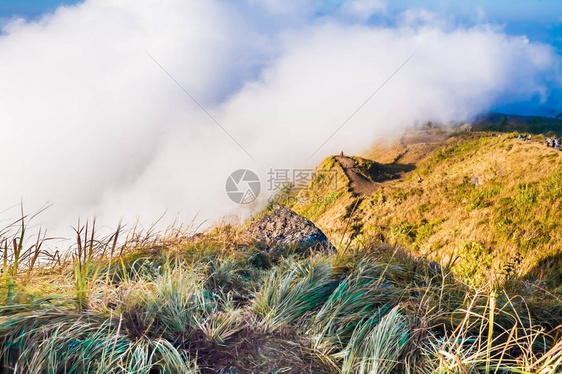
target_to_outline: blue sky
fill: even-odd
[[[556,0],[475,0],[469,1],[447,0],[395,0],[386,2],[386,10],[381,14],[376,14],[364,22],[372,24],[392,25],[405,10],[429,10],[454,25],[470,26],[479,23],[490,23],[501,28],[509,35],[524,35],[532,42],[544,43],[553,46],[558,54],[562,56],[562,1]],[[78,4],[82,0],[0,0],[0,20],[4,20],[19,17],[30,19],[35,19],[46,13],[53,12],[58,6]],[[495,108],[496,110],[522,114],[531,114],[550,115],[553,110],[557,113],[562,112],[562,88],[553,83],[550,87],[552,91],[547,101],[541,103],[539,97],[523,102],[510,103]],[[317,16],[331,14],[347,0],[323,0],[325,5],[323,10],[319,12]]]
[[[447,17],[454,22],[467,24],[474,23],[480,16],[480,20],[503,26],[508,34],[523,34],[527,36],[533,41],[541,41],[555,46],[559,52],[562,52],[562,1],[556,0],[475,0],[469,1],[447,0],[432,1],[424,0],[393,0],[387,4],[387,15],[394,15],[402,12],[406,9],[418,9],[423,8]],[[0,18],[11,18],[16,17],[35,18],[46,12],[51,12],[61,5],[73,5],[83,1],[76,0],[0,0]],[[346,0],[324,0],[328,6],[327,11],[331,8],[339,6]]]
[[[555,46],[559,53],[562,52],[562,1],[556,0],[475,0],[469,1],[447,0],[432,1],[424,0],[395,0],[388,2],[386,15],[395,15],[402,12],[406,9],[418,9],[423,8],[444,16],[457,23],[474,23],[480,16],[480,21],[489,22],[503,26],[508,34],[523,34],[527,36],[533,41],[541,41]],[[0,18],[22,17],[32,19],[37,17],[46,12],[51,12],[61,5],[73,5],[83,1],[76,0],[0,0]],[[324,0],[328,6],[327,11],[331,8],[339,6],[346,0]]]
[[[25,18],[35,18],[46,12],[51,12],[59,6],[64,5],[73,5],[82,1],[70,0],[0,0],[0,18],[24,17]]]

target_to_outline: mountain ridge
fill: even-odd
[[[516,264],[518,275],[539,279],[554,287],[560,286],[562,227],[557,217],[562,208],[562,155],[557,149],[545,147],[543,135],[533,135],[531,142],[517,140],[519,133],[496,133],[485,131],[444,133],[434,129],[430,131],[408,131],[396,143],[376,145],[360,157],[343,156],[330,156],[317,168],[336,171],[339,189],[331,190],[315,187],[305,193],[336,197],[327,204],[307,203],[310,199],[294,199],[290,207],[316,223],[334,243],[350,246],[361,246],[371,242],[403,246],[416,255],[445,264],[454,264],[458,275],[475,284],[483,283],[492,273],[499,277]],[[378,175],[394,175],[377,182],[367,169],[369,165],[377,165]],[[390,173],[398,168],[402,168],[399,173]],[[509,127],[519,126],[528,127],[519,123]],[[476,128],[486,127],[481,122]]]

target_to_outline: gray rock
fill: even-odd
[[[475,186],[480,186],[481,184],[480,176],[476,176],[476,175],[472,177],[471,176],[470,182]]]
[[[327,251],[335,251],[335,247],[330,243],[324,233],[309,220],[299,215],[290,209],[277,204],[271,212],[252,223],[247,230],[246,234],[257,243],[264,244],[269,247],[267,251],[290,251],[298,253],[304,252],[312,248]]]

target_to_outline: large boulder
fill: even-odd
[[[335,247],[330,243],[324,233],[309,220],[299,215],[290,209],[280,205],[276,205],[271,212],[251,223],[246,232],[249,237],[259,244],[265,245],[268,251],[276,252],[294,253],[302,253],[312,249],[316,249],[326,251],[335,251]]]

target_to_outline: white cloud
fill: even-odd
[[[386,0],[350,0],[342,3],[342,10],[343,14],[348,15],[362,19],[367,19],[375,14],[383,12],[386,8],[387,4]]]
[[[487,28],[476,28],[445,33],[437,28],[408,29],[383,29],[364,27],[353,27],[331,24],[312,28],[286,37],[284,51],[265,73],[262,81],[249,83],[226,104],[225,121],[257,129],[249,149],[268,164],[280,159],[296,164],[301,163],[379,87],[413,52],[417,53],[344,127],[326,146],[321,154],[336,153],[343,147],[356,153],[371,144],[376,137],[399,133],[416,118],[442,120],[463,119],[488,109],[506,92],[511,92],[521,97],[542,91],[544,86],[539,73],[547,71],[554,63],[552,51],[545,46],[530,44],[521,38],[511,38]]]
[[[405,24],[392,28],[343,23],[332,17],[296,27],[283,27],[269,35],[263,24],[267,17],[254,8],[239,8],[221,1],[147,1],[141,2],[89,0],[79,6],[64,8],[36,23],[14,22],[7,25],[0,39],[0,122],[2,137],[0,168],[3,174],[0,209],[16,205],[22,198],[30,210],[50,200],[54,205],[43,217],[50,227],[69,227],[79,217],[98,215],[98,221],[113,226],[122,215],[128,223],[138,216],[151,222],[167,209],[171,218],[180,211],[182,220],[215,219],[236,209],[224,193],[224,184],[229,173],[241,167],[259,171],[264,182],[268,168],[313,167],[321,158],[344,149],[348,153],[359,152],[379,137],[396,135],[414,120],[436,120],[465,119],[509,97],[520,99],[548,92],[544,81],[557,65],[552,48],[507,35],[489,26],[445,30],[429,21],[422,25]],[[257,159],[256,164],[144,53],[148,51]],[[321,150],[313,160],[306,160],[414,51],[416,55]],[[309,6],[263,0],[269,11],[307,14]],[[376,4],[367,2],[369,12],[377,11]]]
[[[146,210],[163,212],[166,207],[175,208],[159,201],[163,196],[137,203],[120,212],[113,211],[111,205],[119,206],[119,201],[108,201],[107,197],[134,187],[168,145],[168,139],[181,132],[187,148],[197,142],[198,132],[214,126],[144,52],[148,51],[205,106],[229,92],[249,73],[242,56],[252,56],[245,29],[222,7],[213,2],[153,1],[132,4],[125,1],[88,1],[80,6],[62,9],[36,23],[15,22],[8,25],[0,39],[0,82],[0,119],[3,137],[0,165],[4,174],[1,206],[11,206],[22,198],[31,208],[49,201],[55,205],[45,217],[67,225],[74,224],[76,216],[97,213],[103,218],[109,210],[116,215],[143,214]]]
[[[400,22],[402,26],[417,27],[423,26],[442,27],[446,27],[446,22],[439,19],[437,14],[431,11],[424,9],[406,9],[400,16]]]

